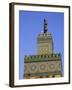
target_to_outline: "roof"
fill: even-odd
[[[28,55],[30,56],[26,55],[24,57],[24,61],[26,62],[30,61],[28,62],[33,61],[43,61],[47,60],[45,61],[52,60],[61,60],[61,54],[59,53],[55,54],[51,54],[39,55]]]

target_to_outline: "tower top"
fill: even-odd
[[[44,19],[44,34],[46,34],[48,30],[47,25],[48,25],[46,19]]]

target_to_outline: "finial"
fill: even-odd
[[[47,33],[48,28],[47,27],[47,22],[45,18],[44,21],[44,33]]]

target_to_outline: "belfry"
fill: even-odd
[[[42,34],[41,32],[38,36],[37,43],[38,41],[37,45],[38,43],[38,54],[52,54],[53,52],[53,41],[51,33],[48,32],[47,23],[46,19],[44,19],[44,30]]]
[[[51,78],[58,77],[62,77],[62,65],[61,54],[59,53],[54,53],[54,50],[53,45],[54,45],[52,36],[50,32],[48,30],[48,24],[45,18],[44,21],[44,28],[43,33],[39,33],[37,39],[37,54],[35,55],[28,55],[30,56],[26,55],[24,57],[24,76],[23,74],[24,79],[39,78]]]

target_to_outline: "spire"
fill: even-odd
[[[44,34],[47,33],[48,28],[47,27],[47,22],[45,18],[44,21]]]

